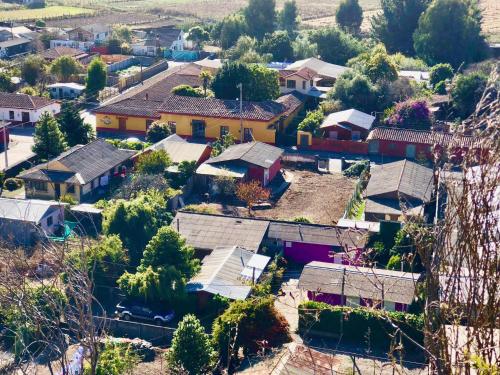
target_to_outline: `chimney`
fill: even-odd
[[[148,100],[149,98],[149,96],[147,92],[145,95],[145,100]]]

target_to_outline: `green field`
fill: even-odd
[[[82,15],[89,15],[94,13],[94,10],[84,8],[67,6],[49,6],[49,7],[37,9],[21,9],[2,11],[0,13],[0,21],[24,21],[42,19],[53,19],[63,17],[67,17],[69,18]]]

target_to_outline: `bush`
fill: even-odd
[[[447,92],[446,86],[446,82],[445,81],[441,81],[434,85],[434,91],[436,94],[445,95]]]
[[[401,312],[380,311],[363,308],[354,308],[343,306],[334,306],[324,303],[312,301],[306,301],[299,306],[299,332],[303,333],[310,331],[324,333],[328,335],[342,335],[342,339],[347,342],[359,344],[361,340],[367,339],[371,344],[371,349],[379,349],[383,351],[389,351],[391,344],[391,335],[395,334],[395,329],[382,314],[386,315],[401,331],[423,346],[423,336],[424,320],[422,315],[417,315]],[[402,342],[406,351],[418,349],[411,341],[404,337]]]
[[[426,101],[424,100],[418,100],[410,99],[403,102],[397,103],[393,112],[387,120],[388,125],[407,129],[428,130],[432,124],[432,117]]]
[[[78,203],[74,197],[70,195],[66,194],[60,198],[60,200],[62,203],[66,203],[70,205],[76,205]]]
[[[349,167],[345,170],[343,171],[343,175],[347,177],[360,177],[365,170],[369,170],[370,166],[370,164],[369,160],[363,160],[358,162],[357,162]]]
[[[432,67],[429,72],[429,83],[435,88],[436,85],[441,82],[447,80],[445,79],[449,79],[453,78],[453,69],[451,65],[446,63],[440,63],[442,64],[437,64]]]
[[[319,131],[320,126],[324,119],[324,115],[323,110],[319,109],[314,111],[308,112],[306,116],[302,122],[298,126],[298,130],[302,131],[311,132],[315,136]]]
[[[296,217],[291,220],[294,222],[300,223],[304,223],[308,224],[312,223],[310,219],[306,217],[300,216]]]
[[[152,143],[156,143],[166,138],[172,134],[173,133],[173,129],[172,128],[169,124],[165,123],[158,122],[154,122],[149,128],[147,131],[146,137],[147,141]]]
[[[183,208],[183,211],[197,213],[208,214],[212,214],[214,215],[218,213],[216,209],[205,204],[201,204],[199,205],[188,205]]]
[[[13,178],[9,178],[5,180],[4,185],[5,189],[6,189],[9,191],[14,191],[22,187],[23,186],[23,182],[21,179]]]
[[[160,174],[164,173],[167,168],[172,164],[170,157],[166,151],[162,150],[156,150],[151,152],[145,153],[139,156],[135,165],[135,168],[138,173],[147,174]]]

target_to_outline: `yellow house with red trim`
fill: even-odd
[[[144,134],[154,121],[168,123],[174,127],[177,135],[186,138],[193,139],[214,140],[228,133],[238,140],[242,138],[246,141],[259,141],[274,144],[276,140],[276,132],[284,130],[303,107],[305,99],[301,94],[295,92],[279,98],[275,101],[253,102],[243,102],[241,113],[239,101],[189,97],[173,95],[168,96],[164,101],[130,98],[101,107],[95,111],[96,117],[97,131],[113,131]]]

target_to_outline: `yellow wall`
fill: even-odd
[[[113,130],[119,130],[119,118],[126,118],[126,127],[127,131],[140,132],[146,132],[146,121],[156,119],[145,118],[147,117],[137,117],[110,115],[96,113],[96,127],[100,130],[104,130],[108,129]]]
[[[312,144],[312,134],[309,132],[307,132],[299,130],[298,132],[297,130],[297,145],[301,146],[301,138],[303,135],[307,135],[308,137],[308,146],[311,146]]]
[[[205,137],[214,139],[220,137],[220,126],[228,126],[230,132],[236,139],[240,139],[240,119],[230,119],[187,116],[189,115],[167,114],[163,113],[161,116],[161,122],[176,122],[176,134],[180,136],[192,136],[192,131],[191,120],[201,120],[205,121]],[[255,140],[268,143],[275,143],[275,129],[268,129],[269,125],[273,124],[276,120],[266,122],[262,122],[243,120],[243,128],[251,128]]]
[[[28,189],[26,186],[26,198],[31,199],[47,199],[51,200],[55,199],[55,187],[53,183],[47,183],[47,191],[36,190]],[[80,200],[80,186],[75,184],[75,192],[71,194],[67,192],[67,185],[64,183],[60,183],[60,197],[66,196],[72,196],[78,203]]]

